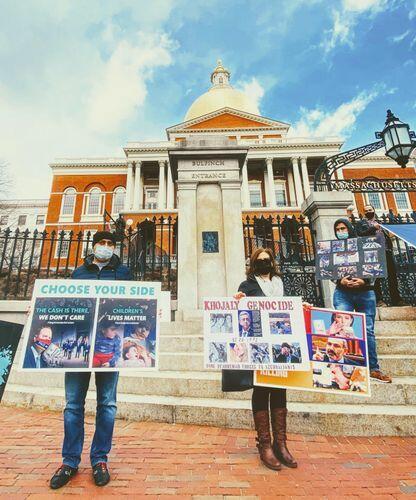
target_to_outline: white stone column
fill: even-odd
[[[166,208],[166,203],[165,182],[165,165],[166,161],[164,160],[159,160],[159,178],[158,199],[158,209],[161,210]]]
[[[243,210],[244,209],[250,208],[250,199],[249,190],[248,177],[248,173],[247,158],[244,162],[242,169],[242,181],[241,192],[242,196],[241,197]]]
[[[273,158],[269,157],[267,159],[266,157],[267,177],[267,181],[266,192],[268,192],[268,201],[267,205],[271,208],[277,208],[274,182],[273,167]]]
[[[294,184],[296,195],[296,199],[297,205],[299,208],[304,200],[304,198],[302,189],[302,185],[299,168],[298,159],[296,156],[291,159],[292,163],[292,168],[293,172]]]
[[[178,294],[178,310],[194,310],[198,309],[198,272],[197,233],[197,214],[196,193],[197,187],[196,183],[178,183],[178,207],[180,207],[180,217],[178,223],[178,240],[177,259],[178,281],[177,286]]]
[[[133,162],[128,162],[127,178],[126,187],[126,204],[125,209],[127,210],[131,210],[133,205],[134,199],[134,181]]]
[[[172,178],[171,166],[169,160],[167,163],[167,209],[173,209],[174,207],[174,184]]]
[[[141,167],[142,161],[136,161],[134,179],[134,195],[133,210],[139,210],[143,208],[143,188],[141,174]]]
[[[302,211],[312,224],[312,228],[316,231],[315,241],[319,241],[335,239],[334,230],[334,224],[337,219],[341,217],[345,217],[347,207],[353,203],[353,193],[346,191],[328,191],[326,192],[312,192],[302,205]],[[325,307],[332,308],[333,293],[335,286],[330,280],[322,280],[322,288],[324,297]]]
[[[306,157],[301,157],[300,162],[301,160],[301,168],[303,185],[305,198],[306,198],[310,195],[311,191],[310,187],[309,180],[307,165],[307,161]]]
[[[296,196],[294,186],[293,173],[291,168],[287,168],[287,176],[289,193],[290,201],[290,206],[295,206],[296,204]]]

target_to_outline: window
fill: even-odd
[[[36,218],[36,225],[43,225],[45,221],[45,217],[42,213],[42,215],[37,215]]]
[[[408,196],[406,192],[397,192],[395,193],[394,194],[395,200],[398,211],[406,211],[410,210],[410,205]]]
[[[275,182],[275,193],[276,205],[279,207],[283,207],[287,206],[286,187],[286,185],[284,181],[280,181],[282,182]]]
[[[100,214],[101,196],[101,192],[99,188],[93,188],[90,192],[89,194],[88,205],[87,213],[90,215],[96,215]]]
[[[66,231],[58,231],[56,240],[55,253],[55,258],[66,259],[68,256],[69,249],[70,247],[70,231],[68,230]]]
[[[367,196],[367,203],[373,206],[374,207],[376,211],[381,211],[385,210],[385,207],[383,199],[381,195],[381,193],[367,193],[366,198]]]
[[[93,237],[97,230],[85,230],[83,234],[83,241],[81,253],[83,258],[87,256],[92,253],[93,247],[92,240],[93,242]]]
[[[249,184],[249,185],[250,207],[254,208],[261,207],[263,206],[262,201],[261,188],[260,183],[256,184]]]
[[[126,191],[124,187],[119,187],[114,190],[113,196],[113,200],[112,213],[115,214],[119,214],[124,208],[125,203]]]
[[[9,215],[8,217],[8,215],[4,215],[0,217],[0,225],[4,225],[8,224]]]
[[[22,226],[26,224],[27,219],[27,215],[19,215],[18,220],[18,226]]]
[[[73,188],[67,188],[64,193],[62,200],[61,211],[61,215],[64,216],[72,216],[74,212],[76,197],[76,190]]]
[[[145,190],[145,208],[148,209],[157,209],[158,201],[158,188],[150,188],[146,187]]]

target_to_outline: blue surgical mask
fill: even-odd
[[[102,261],[106,261],[110,260],[113,255],[114,251],[113,249],[105,245],[97,245],[94,250],[94,254],[96,258]]]
[[[349,235],[347,232],[342,232],[338,231],[340,232],[336,232],[336,235],[338,239],[348,239]]]

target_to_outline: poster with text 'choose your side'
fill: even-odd
[[[204,360],[206,369],[279,370],[296,371],[309,369],[308,349],[303,314],[302,299],[298,297],[247,297],[238,301],[232,298],[207,298],[203,300],[204,308]]]
[[[26,327],[20,367],[24,370],[37,371],[45,370],[60,371],[115,371],[128,369],[141,370],[156,370],[158,366],[159,338],[159,313],[158,302],[160,295],[160,282],[146,282],[86,280],[52,280],[36,280],[32,298],[31,311]]]

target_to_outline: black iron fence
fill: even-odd
[[[416,249],[400,238],[391,233],[385,233],[386,241],[386,252],[388,271],[388,277],[376,280],[376,291],[377,299],[389,306],[406,304],[416,306]],[[412,224],[416,232],[416,212],[404,215],[396,215],[391,210],[387,213],[377,217],[377,221],[381,224],[403,225],[404,224],[408,225]],[[352,217],[353,224],[356,225],[361,217],[357,219]]]
[[[0,233],[0,299],[28,299],[31,295],[35,279],[40,278],[69,278],[73,270],[80,265],[85,257],[92,252],[92,242],[94,231],[77,232],[69,231],[37,231],[4,229]],[[177,217],[154,217],[139,224],[134,228],[129,228],[117,233],[118,237],[116,252],[122,263],[127,265],[131,269],[134,279],[148,281],[161,281],[163,290],[170,290],[174,299],[177,292]]]
[[[289,295],[302,296],[304,300],[317,306],[324,306],[320,282],[315,279],[315,254],[314,233],[308,220],[301,215],[297,218],[293,216],[259,217],[251,217],[247,216],[243,223],[245,254],[248,259],[256,248],[262,247],[271,249],[281,270],[285,293]]]

